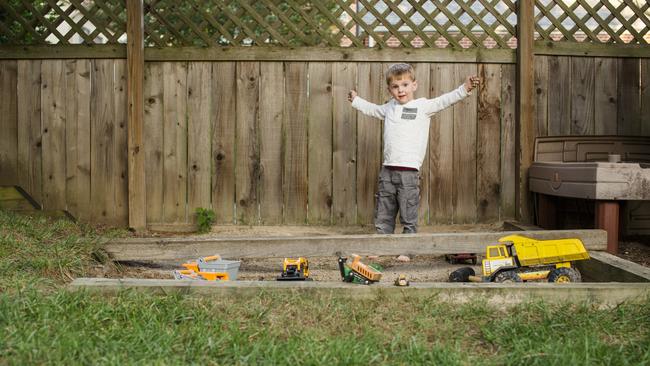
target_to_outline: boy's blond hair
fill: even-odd
[[[390,66],[386,74],[386,82],[389,86],[394,77],[398,77],[404,75],[408,75],[412,81],[415,81],[415,75],[413,67],[409,64],[403,63],[398,63]]]

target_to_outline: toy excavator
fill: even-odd
[[[309,276],[309,264],[307,259],[302,257],[296,258],[284,258],[283,265],[283,271],[280,276],[276,277],[278,281],[285,281],[308,280],[313,280]]]
[[[374,282],[378,282],[381,278],[382,274],[376,267],[374,268],[370,265],[363,264],[360,259],[362,258],[357,255],[352,255],[352,262],[348,264],[347,262],[347,258],[343,257],[338,257],[338,262],[341,275],[344,282],[362,283],[363,284],[368,285]]]

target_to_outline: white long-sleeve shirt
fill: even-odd
[[[397,166],[414,168],[419,170],[425,157],[428,142],[430,121],[431,116],[463,99],[469,95],[463,84],[454,90],[433,99],[419,98],[402,105],[394,99],[383,105],[379,105],[366,101],[358,96],[353,99],[352,106],[366,115],[384,120],[383,138],[384,146],[383,166]]]

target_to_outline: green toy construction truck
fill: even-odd
[[[580,272],[573,266],[572,262],[590,258],[582,242],[578,239],[537,240],[519,235],[510,235],[499,239],[499,244],[487,246],[485,258],[482,262],[482,277],[477,277],[471,267],[465,267],[451,273],[449,278],[451,282],[519,282],[535,280],[545,280],[556,283],[571,282],[581,282]]]

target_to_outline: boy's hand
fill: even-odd
[[[480,82],[480,78],[475,75],[471,75],[473,76],[468,76],[464,84],[466,91],[469,93],[474,89],[479,86]]]
[[[349,102],[353,102],[357,95],[357,93],[354,89],[350,90],[348,94],[348,98]]]

